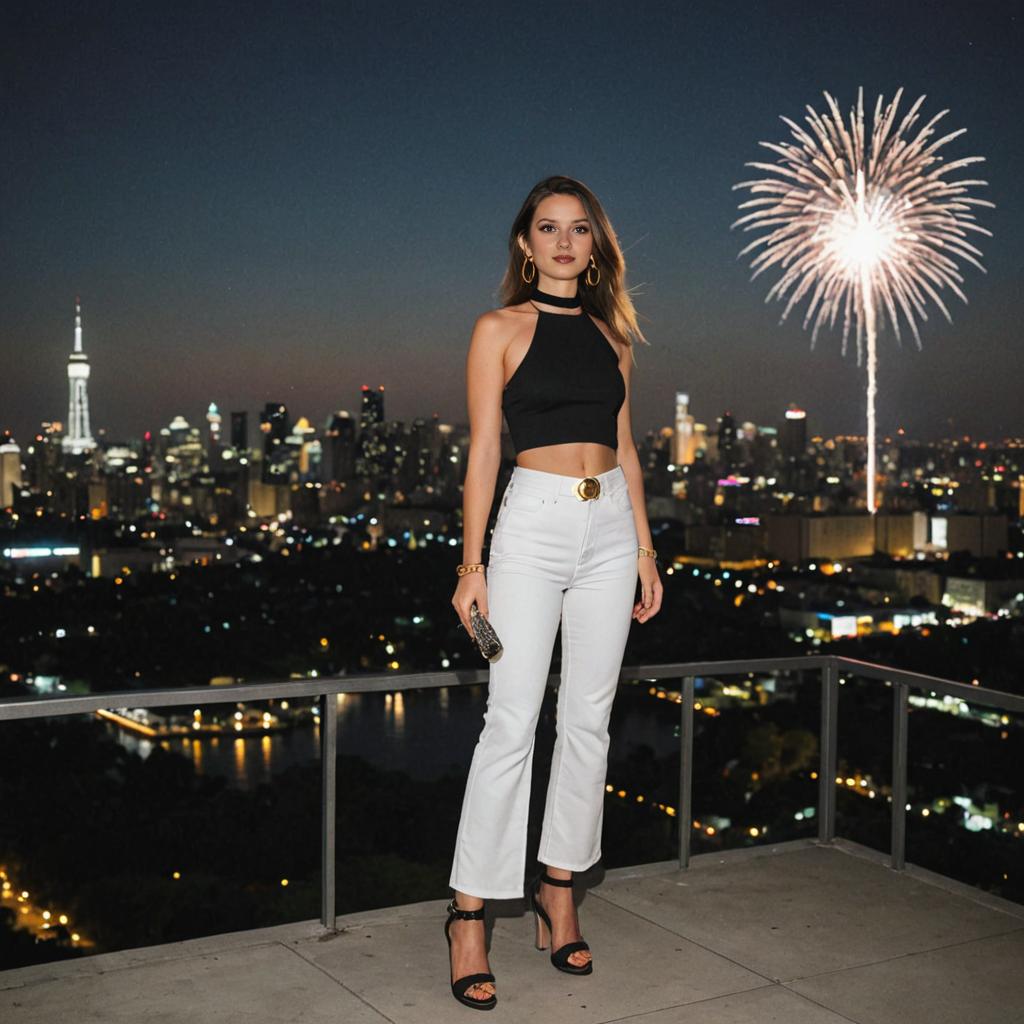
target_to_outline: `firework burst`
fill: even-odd
[[[765,298],[786,301],[780,322],[805,298],[809,299],[803,327],[812,326],[811,348],[822,326],[834,328],[841,315],[843,355],[852,328],[855,334],[859,367],[866,341],[868,356],[868,509],[875,512],[874,407],[878,310],[900,340],[901,319],[921,348],[918,320],[926,321],[929,299],[952,321],[940,292],[947,288],[965,302],[958,259],[983,270],[970,234],[992,234],[976,223],[973,207],[995,205],[967,194],[970,187],[988,184],[972,178],[948,179],[950,174],[985,159],[977,156],[946,162],[936,151],[965,132],[965,128],[937,137],[936,127],[945,109],[917,128],[923,96],[896,122],[902,88],[887,106],[878,96],[869,134],[865,129],[862,89],[846,122],[835,99],[826,91],[827,112],[821,115],[808,105],[805,128],[783,116],[794,141],[759,143],[777,155],[777,161],[745,164],[770,176],[735,184],[734,189],[749,189],[753,197],[739,205],[746,212],[732,226],[763,233],[740,252],[741,257],[751,254],[752,279],[775,267],[782,273]]]

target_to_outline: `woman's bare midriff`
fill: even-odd
[[[617,465],[616,451],[606,445],[588,442],[574,442],[527,449],[516,456],[516,464],[524,468],[574,477],[594,476],[612,469]]]

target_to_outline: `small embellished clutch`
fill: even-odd
[[[490,661],[503,651],[503,647],[496,633],[488,620],[479,610],[474,601],[470,610],[470,622],[472,627],[474,639],[482,655]]]

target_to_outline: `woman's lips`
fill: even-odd
[[[573,262],[575,258],[571,256],[556,256],[555,260],[561,263],[566,263]]]

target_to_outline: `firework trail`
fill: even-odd
[[[749,189],[753,197],[738,206],[748,211],[731,226],[764,232],[741,251],[741,257],[751,254],[752,279],[775,267],[782,272],[764,300],[786,300],[780,323],[803,298],[809,298],[803,326],[812,325],[811,349],[822,325],[832,329],[842,315],[842,355],[853,327],[860,367],[865,341],[868,355],[867,508],[875,513],[875,409],[877,320],[887,318],[899,342],[902,319],[921,349],[917,320],[926,321],[929,299],[953,322],[940,293],[946,287],[965,302],[958,259],[982,269],[980,250],[969,242],[970,233],[992,235],[977,223],[972,208],[995,204],[967,195],[969,187],[988,184],[978,179],[947,180],[950,174],[985,159],[975,156],[947,162],[936,151],[965,132],[964,128],[936,138],[936,124],[948,111],[941,111],[915,131],[924,95],[896,122],[902,87],[887,106],[878,96],[869,134],[865,130],[862,88],[846,122],[835,99],[826,91],[827,113],[820,114],[807,105],[806,128],[783,116],[794,141],[759,144],[777,155],[777,161],[745,164],[770,176],[733,185],[733,189]]]

